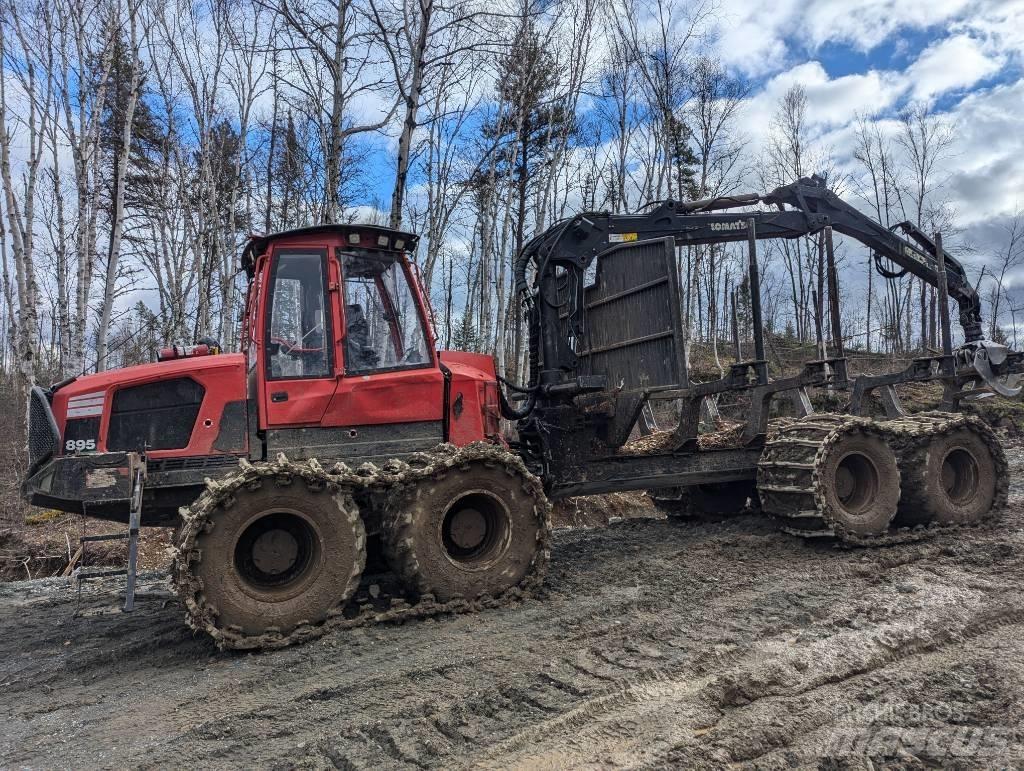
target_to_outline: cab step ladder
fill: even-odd
[[[128,540],[128,561],[126,569],[110,569],[86,570],[82,568],[76,569],[72,575],[76,579],[80,590],[82,582],[93,579],[122,575],[127,576],[125,603],[123,609],[127,613],[134,610],[134,603],[137,571],[138,539],[141,519],[142,497],[145,479],[146,466],[144,459],[133,453],[131,457],[130,472],[132,480],[129,519],[129,525],[126,532],[82,536],[79,540],[83,550],[82,558],[87,543],[103,541]]]

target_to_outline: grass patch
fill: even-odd
[[[40,509],[25,516],[24,521],[26,525],[35,526],[46,524],[64,516],[64,513],[54,509]]]

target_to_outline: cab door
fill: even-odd
[[[337,387],[335,331],[337,324],[330,295],[338,289],[337,266],[327,259],[328,246],[275,245],[270,261],[264,308],[262,350],[262,406],[265,419],[264,425],[268,430],[319,425]]]
[[[343,428],[344,455],[356,458],[379,459],[431,448],[445,439],[446,381],[438,361],[423,307],[402,253],[340,248],[338,254],[342,280],[341,309],[344,320],[344,334],[339,346],[342,357],[342,376],[324,417],[323,426]]]

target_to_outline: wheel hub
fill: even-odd
[[[315,530],[307,519],[296,512],[286,511],[266,512],[250,521],[236,542],[234,554],[234,565],[238,574],[253,590],[279,592],[301,581],[312,567],[319,552],[319,539]]]
[[[941,483],[944,491],[954,503],[962,503],[970,499],[976,493],[979,483],[979,474],[978,465],[974,457],[966,450],[958,448],[948,453],[943,460],[941,471]]]
[[[299,553],[299,545],[295,538],[287,531],[279,529],[273,529],[262,534],[255,539],[252,548],[252,557],[253,563],[257,569],[269,575],[278,575],[286,571],[294,564]]]
[[[878,471],[869,457],[858,452],[851,452],[842,459],[836,469],[834,480],[836,495],[843,507],[851,514],[859,514],[870,507],[878,493],[879,481]]]
[[[855,481],[854,476],[847,467],[841,467],[837,469],[836,478],[836,491],[839,498],[844,502],[848,500],[854,491]]]
[[[450,529],[451,540],[461,549],[471,550],[477,548],[483,542],[487,532],[487,523],[484,515],[475,509],[466,507],[457,511],[452,518]]]
[[[500,555],[506,547],[510,531],[509,514],[499,499],[484,491],[470,491],[451,501],[447,507],[441,527],[441,540],[447,557],[464,568],[473,570],[482,569]]]

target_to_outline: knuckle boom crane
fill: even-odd
[[[550,496],[671,487],[688,492],[704,506],[731,508],[758,500],[796,532],[865,540],[890,537],[892,527],[925,524],[931,527],[982,521],[1004,495],[993,475],[1001,454],[988,432],[971,419],[953,413],[960,400],[986,390],[1014,396],[1020,390],[1012,383],[1024,368],[1022,355],[983,338],[980,300],[961,264],[910,222],[886,228],[843,201],[816,175],[763,194],[744,194],[684,203],[668,201],[643,214],[587,213],[559,222],[530,241],[514,263],[515,286],[523,300],[529,328],[530,380],[522,406],[503,405],[506,417],[518,420],[522,454],[544,479]],[[910,273],[939,289],[943,353],[917,358],[904,372],[849,377],[841,332],[832,229],[870,248],[880,272],[889,279]],[[690,383],[685,361],[676,257],[677,247],[748,241],[750,297],[755,349],[754,359],[733,363],[724,377],[708,383]],[[756,241],[797,238],[823,232],[828,250],[832,356],[807,363],[798,375],[770,380],[764,351]],[[963,515],[964,503],[935,488],[945,460],[918,479],[903,473],[904,495],[899,495],[899,461],[887,446],[907,446],[906,437],[915,436],[916,453],[953,435],[970,437],[963,474],[979,469],[985,483],[973,486],[974,514]],[[750,402],[746,426],[734,447],[703,449],[697,433],[703,400],[727,392],[743,392]],[[659,452],[635,456],[623,447],[646,405],[655,400],[674,400],[680,414],[678,424],[664,436]],[[948,412],[942,420],[905,415],[893,388],[896,383],[941,380]],[[850,390],[849,415],[813,415],[804,389],[810,385]],[[786,391],[795,394],[801,420],[793,426],[769,429],[769,402]],[[820,467],[829,444],[856,447],[857,462],[836,461],[830,469]],[[954,351],[949,328],[947,295],[956,301],[965,341]],[[890,421],[864,418],[867,396],[879,389]],[[768,210],[735,211],[758,204],[774,207]]]

